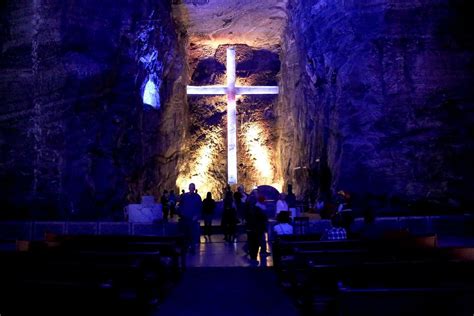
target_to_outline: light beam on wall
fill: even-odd
[[[259,176],[264,179],[265,183],[271,183],[273,175],[272,168],[269,157],[268,148],[264,145],[265,141],[265,136],[262,129],[256,125],[251,125],[245,133],[245,142],[248,149],[251,157],[255,162],[255,167],[259,173]]]
[[[237,184],[237,151],[236,104],[236,95],[251,94],[251,95],[266,94],[278,94],[279,90],[278,86],[236,86],[236,68],[235,47],[228,47],[226,51],[227,71],[227,86],[187,86],[187,95],[227,94],[227,148],[228,184]]]
[[[191,165],[191,170],[188,170],[188,172],[180,171],[180,174],[177,180],[177,186],[181,189],[187,190],[190,183],[194,183],[202,196],[204,194],[207,192],[211,192],[214,188],[214,184],[210,183],[208,175],[209,170],[215,158],[216,150],[211,144],[207,144],[202,146],[201,146],[197,152],[197,154],[194,158],[195,163]],[[218,192],[217,191],[212,193],[214,194]]]
[[[159,93],[156,84],[149,78],[145,86],[143,94],[143,103],[151,106],[157,109],[160,108],[160,102]]]
[[[245,145],[250,156],[251,162],[258,174],[259,183],[255,185],[267,184],[273,186],[278,190],[282,189],[283,182],[281,179],[277,179],[272,161],[272,157],[271,148],[268,147],[267,143],[270,136],[268,130],[264,129],[257,123],[253,123],[245,129],[244,135],[245,141]]]

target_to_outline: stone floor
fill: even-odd
[[[246,247],[246,238],[245,234],[240,234],[235,242],[231,243],[225,242],[222,234],[211,235],[210,240],[201,235],[201,241],[195,254],[188,254],[187,259],[187,267],[240,267],[255,266],[255,264],[250,261],[245,251]],[[258,260],[259,261],[258,266],[265,267],[273,266],[272,256],[268,255],[259,255]],[[267,251],[270,252],[270,246],[267,242]]]
[[[265,268],[221,267],[201,267],[187,269],[183,275],[180,283],[170,292],[168,296],[153,315],[158,316],[165,315],[186,316],[218,316],[224,315],[228,316],[279,315],[291,316],[299,314],[290,297],[286,295],[278,284],[276,277],[272,269]]]

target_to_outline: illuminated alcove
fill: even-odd
[[[142,98],[143,100],[143,104],[146,104],[151,106],[156,109],[160,109],[160,99],[159,90],[157,86],[153,81],[151,77],[150,76],[144,87],[143,92]]]

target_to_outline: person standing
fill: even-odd
[[[223,229],[224,235],[224,240],[228,242],[233,242],[236,235],[237,215],[236,211],[236,207],[233,199],[233,195],[231,191],[228,191],[224,199],[223,203],[224,210],[223,208],[223,213],[221,223]]]
[[[267,230],[268,224],[268,218],[267,209],[265,203],[265,198],[263,195],[259,195],[257,201],[255,205],[256,213],[256,229],[258,244],[260,248],[260,257],[265,256],[270,254],[267,252],[266,237]]]
[[[203,200],[202,215],[204,222],[204,233],[205,237],[207,236],[208,240],[211,241],[211,237],[212,221],[216,205],[214,198],[213,200],[211,192],[208,192],[206,198]]]
[[[182,192],[181,193],[178,198],[178,207],[179,209],[179,205],[180,205],[183,198],[185,194],[185,190],[184,189],[180,191]]]
[[[292,190],[292,185],[290,184],[289,183],[287,187],[288,189],[288,193],[285,199],[286,202],[288,206],[288,211],[289,209],[292,218],[294,218],[296,215],[296,197]]]
[[[268,219],[266,207],[264,203],[265,199],[263,195],[260,195],[256,188],[247,199],[248,207],[246,214],[246,223],[247,231],[248,247],[251,264],[256,265],[258,264],[257,256],[260,248],[260,259],[264,261],[268,253],[266,250],[266,241],[265,234],[267,230]]]
[[[279,195],[279,199],[276,204],[276,212],[275,216],[278,217],[279,213],[283,211],[288,212],[289,210],[288,204],[287,203],[285,199],[285,195],[286,194],[282,193]]]
[[[198,219],[201,213],[202,209],[202,200],[200,196],[196,191],[195,184],[191,183],[189,186],[189,192],[183,194],[180,203],[180,224],[185,240],[186,245],[190,250],[191,254],[195,252],[195,247],[198,242],[199,236],[199,224]]]
[[[236,205],[237,215],[238,219],[243,222],[245,221],[245,212],[246,206],[247,194],[245,193],[243,185],[240,185],[237,190],[234,194],[234,200]]]
[[[170,214],[170,218],[171,218],[175,215],[176,211],[176,206],[177,200],[176,196],[174,192],[174,190],[171,190],[168,198],[169,204]]]
[[[258,236],[258,210],[256,206],[258,195],[258,190],[254,189],[248,197],[246,202],[247,206],[246,208],[245,217],[247,236],[248,253],[252,264],[258,264],[257,258],[259,245]]]
[[[162,195],[160,201],[162,205],[163,217],[164,222],[167,222],[168,220],[169,212],[169,208],[168,191],[166,190],[164,190]]]

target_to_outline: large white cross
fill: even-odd
[[[234,46],[227,48],[227,86],[187,86],[187,95],[227,95],[227,144],[228,166],[228,184],[237,184],[237,152],[236,113],[236,95],[253,94],[278,94],[279,91],[278,86],[236,86],[236,73],[235,50]]]

